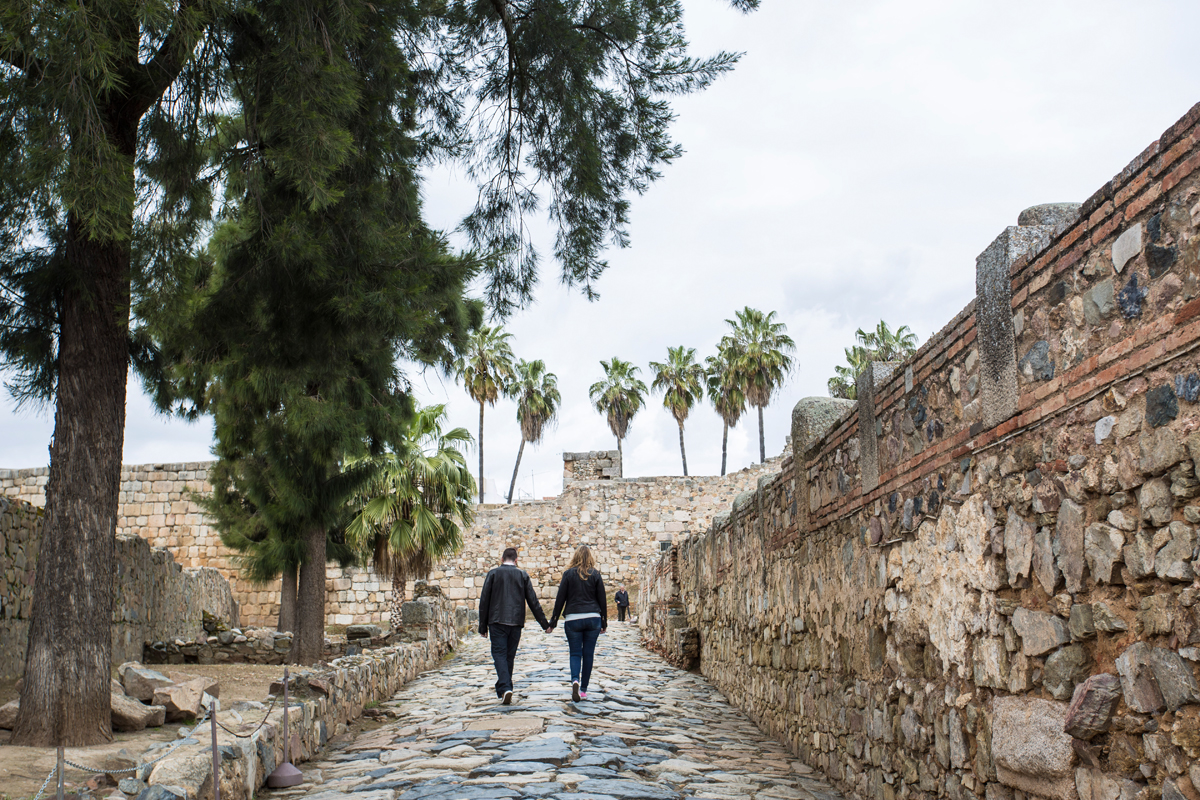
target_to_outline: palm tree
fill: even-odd
[[[600,362],[605,374],[605,380],[594,383],[589,390],[589,396],[598,412],[605,414],[612,433],[617,437],[618,451],[622,453],[622,444],[633,416],[640,410],[644,403],[644,397],[648,392],[646,385],[634,376],[640,371],[638,367],[614,357],[610,362]]]
[[[701,382],[704,377],[704,369],[695,360],[695,348],[668,347],[668,358],[666,362],[650,362],[650,368],[656,372],[650,389],[663,392],[663,404],[671,413],[678,425],[683,471],[684,476],[688,475],[684,437],[684,423],[692,407],[698,399],[703,398],[704,391]]]
[[[844,350],[848,366],[835,366],[835,376],[827,382],[831,397],[856,399],[856,383],[858,375],[868,363],[875,361],[882,362],[902,360],[914,354],[919,339],[906,324],[893,331],[882,319],[873,331],[857,330],[855,336],[858,344]]]
[[[521,428],[522,437],[508,495],[508,503],[512,502],[517,477],[526,442],[535,443],[540,441],[545,426],[556,416],[561,397],[557,387],[556,375],[547,371],[542,359],[529,362],[519,360],[515,367],[516,376],[512,385],[512,394],[518,401],[517,415]]]
[[[508,341],[512,336],[499,326],[482,326],[469,337],[466,351],[455,364],[455,371],[470,397],[480,404],[479,419],[478,451],[479,455],[478,481],[479,503],[484,503],[484,404],[494,405],[499,396],[508,392],[508,385],[513,376],[513,354]]]
[[[710,401],[723,421],[721,476],[726,474],[728,430],[735,426],[746,409],[746,399],[742,386],[743,382],[737,371],[737,343],[732,337],[726,336],[719,342],[717,355],[707,357],[705,361],[707,392]]]
[[[765,439],[763,423],[763,409],[794,367],[791,355],[795,350],[795,343],[786,333],[786,325],[775,321],[776,311],[765,314],[748,306],[736,313],[737,321],[725,320],[733,329],[732,335],[738,345],[739,351],[737,366],[743,381],[743,390],[749,403],[758,409],[760,449],[760,461],[765,462]]]
[[[865,332],[861,329],[856,330],[856,339],[871,352],[871,360],[884,362],[901,360],[915,353],[918,338],[906,324],[892,331],[885,321],[881,320],[873,331]]]
[[[872,359],[871,351],[859,345],[843,349],[848,366],[835,366],[835,376],[826,383],[831,397],[835,398],[855,400],[857,396],[856,384],[858,375],[862,370]]]
[[[393,628],[400,622],[399,605],[403,601],[407,578],[428,575],[434,565],[462,549],[462,530],[473,522],[475,484],[460,448],[470,445],[470,432],[460,427],[444,432],[445,405],[434,405],[418,409],[405,436],[402,450],[373,459],[377,476],[355,503],[356,512],[346,529],[346,542],[370,561],[377,573],[391,576],[393,590],[390,607]]]

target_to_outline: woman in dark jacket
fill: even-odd
[[[552,631],[561,613],[565,612],[564,629],[569,646],[572,683],[572,699],[577,702],[582,699],[586,699],[597,639],[607,629],[607,601],[603,582],[589,548],[582,544],[576,551],[560,583],[552,616],[549,624]]]

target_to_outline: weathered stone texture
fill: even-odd
[[[144,642],[164,639],[204,637],[203,614],[237,625],[239,611],[228,584],[216,570],[205,568],[181,569],[168,551],[153,547],[141,537],[119,533],[116,538],[113,627],[112,632],[112,658],[114,664],[140,659]],[[26,647],[33,606],[33,590],[37,555],[41,537],[42,511],[22,501],[0,497],[0,642],[0,678],[15,678],[23,674]]]
[[[700,670],[801,759],[830,776],[847,795],[886,800],[1022,800],[1039,797],[1075,800],[1200,797],[1200,672],[1200,432],[1200,111],[1200,105],[1073,215],[1044,230],[1009,229],[980,259],[978,298],[889,377],[872,385],[878,474],[862,465],[861,408],[834,418],[708,529],[642,566],[643,630],[669,658],[686,662],[676,630],[698,630]],[[1115,248],[1116,239],[1136,225],[1143,230]]]

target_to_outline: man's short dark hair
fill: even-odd
[[[518,552],[516,548],[511,547],[504,549],[502,556],[502,562],[512,561],[516,561],[518,556]]]

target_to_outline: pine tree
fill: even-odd
[[[207,259],[197,260],[193,291],[184,293],[175,312],[161,319],[165,351],[177,368],[181,393],[215,418],[216,496],[226,496],[230,513],[255,514],[301,553],[297,590],[297,632],[291,655],[302,664],[321,658],[325,617],[325,572],[329,540],[341,536],[350,519],[351,502],[376,476],[373,458],[401,446],[413,411],[408,387],[396,364],[401,356],[449,368],[454,350],[464,347],[468,327],[481,321],[480,307],[462,299],[475,263],[448,255],[445,240],[422,225],[414,170],[413,125],[393,113],[413,100],[406,59],[392,35],[401,3],[348,6],[333,1],[306,6],[311,19],[287,3],[266,4],[244,19],[230,46],[239,102],[256,115],[236,123],[247,150],[231,174],[231,185],[243,195],[230,220],[219,229]]]
[[[668,347],[668,360],[664,362],[650,362],[650,367],[655,373],[651,386],[652,391],[663,391],[663,404],[671,413],[678,425],[683,475],[688,475],[684,434],[684,423],[696,401],[703,398],[704,391],[702,385],[704,370],[695,360],[695,348]]]
[[[530,301],[538,269],[524,218],[540,206],[539,190],[549,186],[547,210],[558,231],[554,252],[564,280],[594,297],[604,246],[626,246],[629,194],[643,192],[682,151],[669,135],[670,97],[702,89],[735,64],[735,53],[695,59],[687,51],[680,0],[599,0],[586,6],[530,0],[431,3],[385,0],[348,7],[269,0],[97,0],[84,6],[14,0],[0,7],[0,287],[0,352],[21,398],[55,402],[55,423],[46,514],[21,708],[13,743],[83,745],[110,739],[108,691],[113,544],[123,436],[127,368],[132,364],[161,405],[171,402],[163,357],[142,321],[161,315],[178,281],[191,280],[193,245],[210,231],[214,202],[237,205],[268,192],[265,175],[292,182],[299,200],[317,215],[341,197],[337,177],[354,139],[325,119],[361,99],[357,75],[379,80],[381,63],[406,85],[405,95],[376,120],[400,119],[417,130],[401,147],[374,155],[407,164],[442,159],[462,163],[480,185],[479,202],[463,226],[485,258],[487,299],[500,316]],[[382,61],[368,48],[349,61],[337,47],[367,27],[390,41]],[[243,242],[254,216],[225,209],[217,215],[241,223]],[[435,359],[437,348],[418,336],[404,345]],[[274,140],[275,160],[263,171],[264,143]],[[266,227],[259,237],[268,244],[289,232]],[[272,65],[246,54],[274,47]],[[728,0],[738,10],[751,11],[758,0]],[[326,61],[313,45],[313,31],[320,31]],[[274,276],[286,283],[297,273],[281,269]],[[55,602],[64,591],[79,602]],[[429,292],[443,292],[436,274]]]

